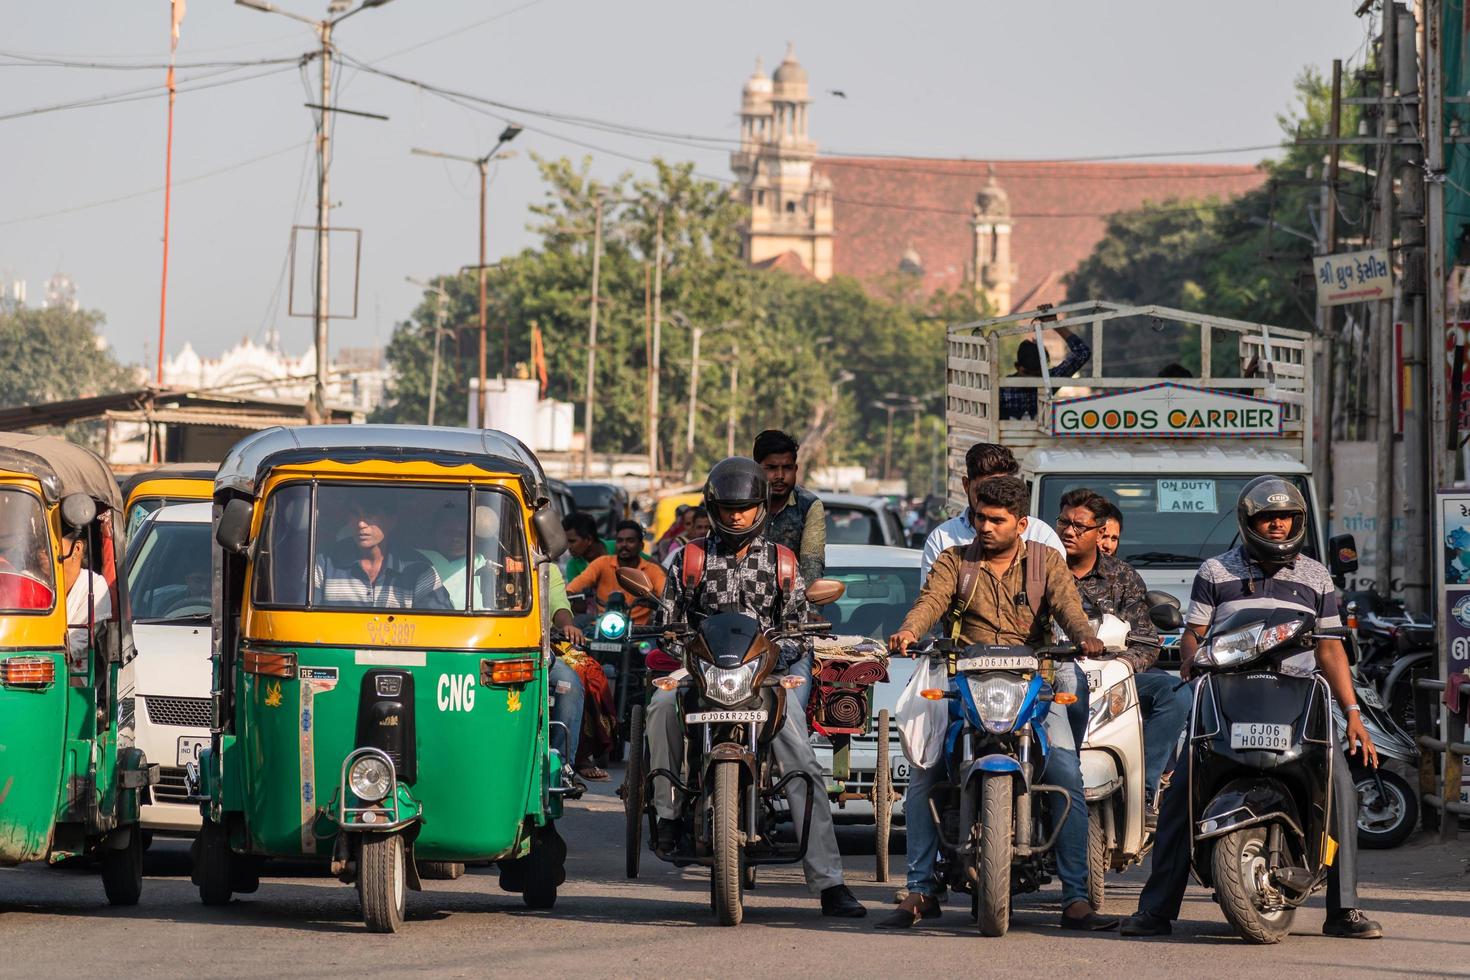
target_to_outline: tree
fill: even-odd
[[[0,312],[0,408],[25,406],[105,394],[139,386],[134,370],[120,364],[97,331],[105,319],[96,311],[73,311],[59,308],[37,309],[22,307],[10,313]],[[57,431],[84,442],[94,442],[99,436],[100,426],[79,424]]]

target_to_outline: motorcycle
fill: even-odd
[[[1375,688],[1379,698],[1397,726],[1410,734],[1416,733],[1414,686],[1415,679],[1433,675],[1435,668],[1435,631],[1433,622],[1407,611],[1401,601],[1383,599],[1373,592],[1355,592],[1346,595],[1348,620],[1357,644],[1359,675]]]
[[[711,868],[711,904],[719,925],[737,925],[743,918],[743,890],[752,886],[757,865],[801,862],[809,837],[812,802],[827,791],[801,769],[776,777],[770,746],[785,719],[787,691],[805,682],[802,677],[773,675],[782,639],[802,638],[832,629],[826,622],[810,623],[789,631],[763,631],[756,620],[740,613],[718,613],[693,626],[683,623],[636,629],[634,634],[650,630],[674,635],[684,643],[689,672],[677,671],[654,681],[660,689],[677,691],[686,729],[686,781],[680,773],[661,768],[650,771],[643,735],[643,704],[633,706],[629,757],[623,790],[627,877],[637,878],[643,844],[641,832],[645,819],[650,838],[654,838],[653,778],[663,778],[673,787],[683,827],[680,846],[673,852],[653,851],[660,859],[680,865],[697,864]],[[777,842],[777,801],[795,779],[806,781],[806,802],[795,847]],[[815,605],[830,604],[845,591],[841,583],[818,579],[807,586],[807,600]],[[618,570],[619,583],[633,595],[652,596],[647,577],[637,570]]]
[[[1353,679],[1362,721],[1379,755],[1380,767],[1375,769],[1351,759],[1349,764],[1358,795],[1357,839],[1360,846],[1372,849],[1387,849],[1399,846],[1411,836],[1418,822],[1419,802],[1416,786],[1420,752],[1412,736],[1399,725],[1371,684],[1367,683],[1355,669]],[[1340,743],[1345,736],[1346,720],[1335,700],[1332,707],[1334,725]]]
[[[621,761],[629,740],[632,706],[645,702],[649,658],[656,653],[655,631],[650,636],[640,636],[632,622],[630,609],[623,592],[612,592],[600,613],[587,623],[587,650],[604,666],[604,672],[613,688],[616,707],[617,730],[611,753],[612,761]]]
[[[1189,731],[1187,766],[1192,865],[1201,882],[1211,887],[1228,922],[1243,939],[1254,944],[1276,944],[1288,934],[1295,912],[1326,879],[1338,845],[1332,837],[1332,766],[1343,763],[1333,741],[1330,689],[1320,675],[1296,676],[1280,672],[1282,660],[1312,650],[1319,638],[1314,617],[1296,608],[1245,608],[1216,625],[1197,650],[1191,667],[1198,677]]]

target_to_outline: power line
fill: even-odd
[[[0,50],[0,58],[14,59],[9,62],[0,62],[0,67],[56,67],[82,69],[115,70],[167,70],[170,66],[167,62],[157,63],[112,63],[76,60],[62,57],[35,56]],[[256,59],[251,60],[175,62],[172,67],[180,69],[233,67],[237,68],[296,63],[300,56]]]
[[[529,0],[516,7],[462,26],[452,31],[444,33],[409,46],[377,57],[366,64],[377,64],[384,61],[475,29],[484,25],[510,16],[521,11],[538,5],[546,0]]]
[[[0,122],[69,110],[116,105],[155,98],[167,92],[167,84],[160,83],[149,86],[1,114]],[[262,72],[196,84],[190,82],[239,71],[239,68],[227,68],[205,73],[176,83],[175,89],[180,93],[200,91],[274,75],[291,69],[294,64],[274,66]]]

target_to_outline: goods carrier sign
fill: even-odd
[[[1203,437],[1228,438],[1280,436],[1283,432],[1283,403],[1228,391],[1165,383],[1055,402],[1052,409],[1052,435],[1059,437]]]

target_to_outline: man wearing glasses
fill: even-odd
[[[1110,613],[1125,622],[1133,634],[1155,638],[1156,630],[1149,618],[1144,582],[1129,564],[1100,550],[1101,532],[1113,508],[1109,501],[1094,491],[1080,487],[1063,494],[1056,525],[1083,604],[1092,617]],[[1151,831],[1157,824],[1159,783],[1165,765],[1183,727],[1189,709],[1188,688],[1166,672],[1150,670],[1158,654],[1158,647],[1143,643],[1133,643],[1119,656],[1132,665],[1136,690],[1144,720],[1146,827]]]

